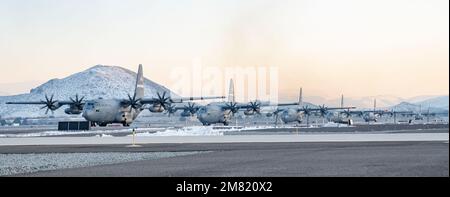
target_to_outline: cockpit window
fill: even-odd
[[[86,103],[86,108],[89,109],[93,109],[95,107],[93,102],[88,102],[90,103]]]
[[[205,107],[201,107],[199,110],[199,112],[206,112],[206,108]]]

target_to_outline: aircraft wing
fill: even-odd
[[[226,97],[224,96],[213,96],[209,97],[188,97],[174,98],[170,100],[174,103],[181,103],[187,101],[204,100],[220,99],[224,99]]]
[[[386,112],[389,113],[402,114],[411,114],[414,112],[410,111],[394,111],[392,112]]]
[[[333,110],[348,109],[346,110],[350,109],[354,109],[357,107],[326,107],[322,108],[300,108],[301,111],[307,111],[305,110],[314,111],[321,111],[323,109],[327,110],[325,111]],[[360,111],[352,111],[350,112],[356,113],[360,113]]]
[[[174,98],[164,97],[164,96],[159,99],[158,98],[140,99],[140,103],[143,104],[148,104],[161,103],[162,101],[166,102],[177,103],[182,103],[187,101],[206,100],[217,99],[221,99],[225,98],[224,96],[220,96],[204,97],[186,97]]]
[[[40,104],[44,105],[48,103],[44,101],[32,101],[30,102],[6,102],[5,104],[22,105],[42,105]],[[53,101],[59,104],[60,106],[64,105],[68,105],[75,104],[75,102],[71,101]],[[81,102],[81,104],[84,104],[84,102]]]
[[[349,107],[326,107],[327,110],[333,110],[348,109],[355,109],[356,107],[351,106]],[[320,111],[320,108],[319,109]]]
[[[188,105],[180,106],[176,106],[171,108],[176,111],[181,110],[197,110],[202,107],[204,106],[200,105],[199,105],[195,103],[188,103]]]
[[[266,106],[290,106],[299,105],[299,103],[297,102],[293,102],[295,103],[280,103],[272,105],[263,105]]]
[[[240,108],[246,109],[247,108],[254,108],[256,104],[259,107],[277,106],[293,106],[298,105],[298,102],[290,103],[279,103],[275,104],[263,103],[257,101],[255,102],[251,102],[247,104],[237,104],[237,107]]]
[[[276,104],[262,103],[258,101],[254,101],[256,102],[242,103],[235,103],[234,107],[230,107],[229,105],[224,106],[225,109],[228,108],[232,109],[233,108],[240,110],[253,110],[258,111],[262,108],[260,107],[276,106],[280,107],[281,106],[287,106],[298,105],[298,103],[280,103]]]
[[[42,109],[47,108],[46,112],[45,113],[47,114],[49,110],[53,112],[53,111],[58,109],[62,106],[65,105],[69,105],[72,107],[70,108],[75,107],[79,109],[77,110],[82,110],[84,106],[85,102],[83,101],[84,97],[80,99],[79,100],[77,95],[76,99],[77,100],[75,100],[71,98],[71,101],[63,101],[53,100],[53,96],[49,99],[46,95],[46,101],[41,101],[21,102],[6,102],[6,104],[21,105],[44,105],[40,108]]]
[[[428,113],[423,113],[420,115],[428,116],[443,115],[448,115],[448,113],[444,112],[432,112]]]
[[[79,98],[78,93],[75,97],[75,98],[70,97],[70,100],[68,101],[62,101],[54,99],[54,96],[48,97],[49,96],[45,95],[45,100],[36,101],[24,102],[6,102],[6,104],[11,104],[30,105],[43,105],[52,106],[58,108],[61,106],[66,105],[70,105],[83,106],[85,102],[84,99],[86,97],[83,97]]]
[[[26,105],[34,105],[45,104],[47,103],[43,101],[39,101],[37,102],[6,102],[6,104],[11,104]]]

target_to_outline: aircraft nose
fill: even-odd
[[[92,114],[90,110],[84,110],[82,116],[83,117],[87,120],[89,120],[89,118],[91,115]]]
[[[205,119],[207,115],[206,113],[198,113],[197,116],[201,119]]]
[[[284,122],[288,122],[291,118],[292,119],[291,115],[286,113],[282,115],[281,118]]]

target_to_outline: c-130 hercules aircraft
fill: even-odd
[[[205,126],[208,126],[212,124],[223,123],[226,127],[231,122],[231,118],[242,109],[246,115],[260,114],[261,107],[267,106],[271,106],[272,104],[267,103],[265,104],[259,101],[255,101],[247,103],[239,103],[235,101],[234,84],[231,78],[229,89],[228,102],[214,102],[210,103],[205,106],[196,106],[192,103],[189,103],[188,106],[180,107],[174,107],[169,110],[168,109],[169,113],[173,113],[181,109],[185,111],[180,115],[184,116],[188,116],[197,115],[197,119]],[[279,103],[272,105],[283,106],[296,105],[299,103]]]
[[[102,127],[112,123],[120,123],[124,126],[128,126],[135,120],[142,110],[144,110],[143,106],[147,104],[151,105],[148,109],[152,112],[164,112],[171,103],[181,103],[185,101],[216,99],[225,98],[224,96],[202,97],[186,97],[176,98],[166,97],[166,91],[163,94],[157,93],[157,98],[144,98],[144,81],[142,65],[140,63],[137,75],[134,95],[132,96],[128,95],[128,99],[98,99],[85,101],[83,96],[80,100],[77,95],[75,99],[70,98],[70,101],[63,101],[53,100],[53,94],[50,98],[46,95],[46,100],[37,102],[8,102],[5,104],[28,104],[37,105],[41,104],[44,105],[41,109],[47,108],[46,115],[50,109],[52,111],[59,109],[62,105],[70,105],[65,111],[66,114],[80,114],[93,125],[97,124]]]

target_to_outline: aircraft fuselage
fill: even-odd
[[[377,122],[378,120],[378,116],[375,114],[371,112],[369,113],[365,113],[363,116],[363,120],[364,118],[365,122]]]
[[[301,123],[303,119],[303,114],[302,112],[295,109],[287,109],[283,111],[282,112],[280,118],[284,123],[297,122]]]
[[[208,105],[203,107],[199,109],[197,113],[197,117],[200,122],[202,122],[202,124],[207,125],[219,123],[223,123],[224,125],[228,125],[232,116],[232,114],[230,110],[224,110],[221,105],[217,104],[210,104]]]
[[[130,107],[123,107],[120,100],[114,99],[97,99],[90,101],[86,102],[82,115],[86,120],[93,122],[99,123],[100,125],[104,125],[112,123],[121,123],[125,125],[131,124],[136,118],[139,114],[141,110],[132,109],[130,112]]]

